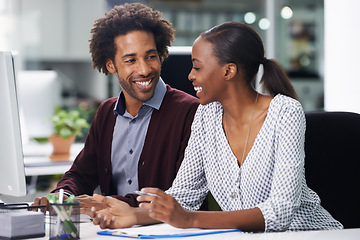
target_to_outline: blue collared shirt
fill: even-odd
[[[160,107],[166,92],[166,86],[163,80],[160,78],[155,89],[154,96],[149,100],[143,103],[136,116],[134,117],[126,110],[124,94],[121,91],[114,109],[114,114],[117,114],[116,122],[114,128],[111,153],[112,171],[112,177],[113,185],[117,187],[117,194],[123,196],[136,190],[138,190],[138,161],[140,157],[144,143],[149,123],[152,115],[153,109],[159,110]]]

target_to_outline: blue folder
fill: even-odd
[[[130,233],[124,232],[120,230],[110,231],[100,231],[96,233],[99,235],[103,235],[119,237],[131,238],[144,239],[157,239],[166,238],[187,237],[204,235],[215,234],[233,232],[240,232],[242,231],[238,229],[234,229],[228,230],[229,229],[225,230],[217,230],[204,232],[194,233],[179,233],[175,234],[157,235],[147,235]]]

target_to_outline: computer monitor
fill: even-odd
[[[26,195],[26,183],[24,167],[22,144],[21,138],[20,123],[16,88],[14,63],[13,56],[10,51],[0,51],[0,109],[1,113],[0,122],[0,200],[2,195],[17,196],[22,196]]]
[[[191,95],[196,96],[196,93],[193,87],[192,82],[188,80],[188,76],[191,70],[192,66],[191,56],[191,52],[192,46],[177,46],[175,47],[169,47],[169,57],[163,62],[161,70],[161,76],[166,83],[175,88],[183,91]]]

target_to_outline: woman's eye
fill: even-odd
[[[197,67],[193,67],[194,70],[199,70],[201,68]]]

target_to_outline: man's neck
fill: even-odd
[[[125,99],[125,101],[126,111],[134,117],[138,115],[139,110],[141,107],[143,103],[144,102],[136,101],[129,101]]]

